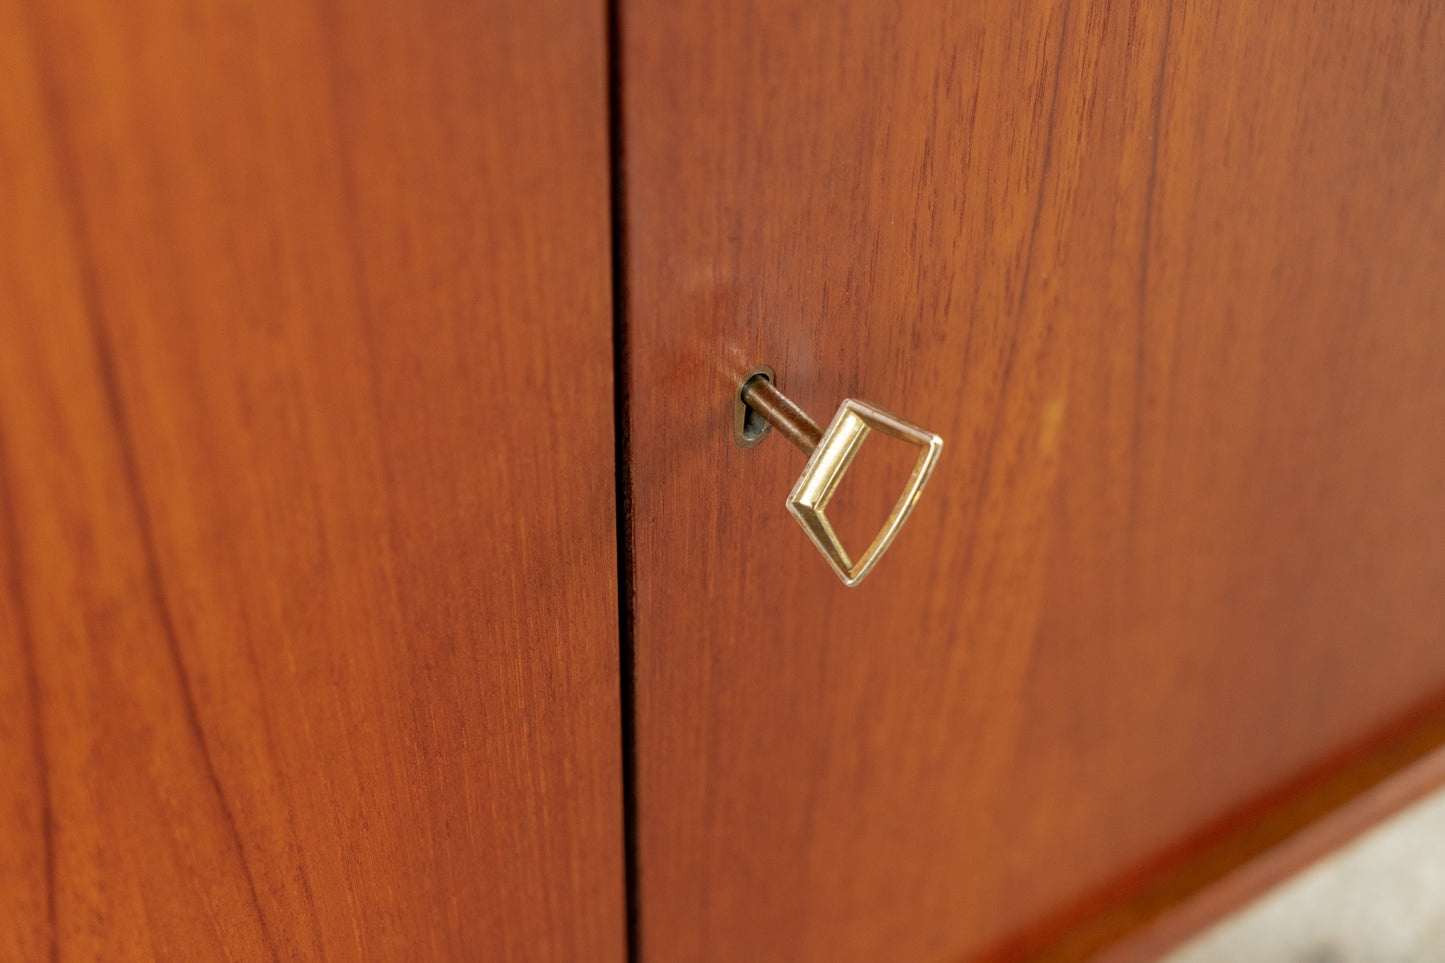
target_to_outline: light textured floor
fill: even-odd
[[[1445,963],[1445,793],[1440,793],[1414,806],[1281,886],[1165,958],[1164,963]]]

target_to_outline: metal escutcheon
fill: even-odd
[[[767,430],[756,428],[756,414],[810,457],[788,498],[786,506],[847,587],[859,584],[883,555],[910,514],[937,461],[943,445],[941,438],[873,405],[852,398],[843,401],[825,432],[775,386],[772,369],[762,365],[749,371],[739,384],[735,417],[735,438],[740,446],[749,447],[764,439]],[[846,552],[827,518],[826,507],[870,431],[878,431],[918,446],[922,450],[905,488],[878,534],[856,562]]]

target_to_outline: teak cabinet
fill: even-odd
[[[0,959],[482,959],[624,961],[1144,959],[1445,777],[1445,319],[1445,21],[1430,2],[1234,5],[1219,2],[825,3],[815,0],[436,0],[0,1]],[[758,363],[819,418],[848,396],[871,399],[944,436],[946,449],[909,523],[864,585],[844,589],[782,506],[803,459],[778,438],[744,451],[731,437],[737,379]],[[839,503],[861,532],[894,494],[898,454],[869,441]]]

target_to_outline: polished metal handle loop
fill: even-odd
[[[765,367],[752,369],[739,385],[735,436],[741,446],[756,444],[766,435],[766,428],[747,430],[749,411],[754,412],[810,457],[787,499],[787,507],[845,585],[852,587],[863,580],[884,553],[911,512],[941,453],[943,439],[873,405],[851,398],[842,403],[825,431],[775,386],[771,369]],[[856,562],[847,554],[827,517],[825,509],[869,433],[875,430],[921,447],[921,451],[907,485],[878,534]]]

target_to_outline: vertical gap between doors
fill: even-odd
[[[608,113],[614,386],[614,433],[615,445],[620,696],[626,925],[625,930],[627,963],[639,963],[641,956],[640,904],[638,878],[636,779],[635,660],[633,617],[635,598],[633,582],[628,333],[626,256],[627,252],[621,13],[621,0],[606,0]]]

